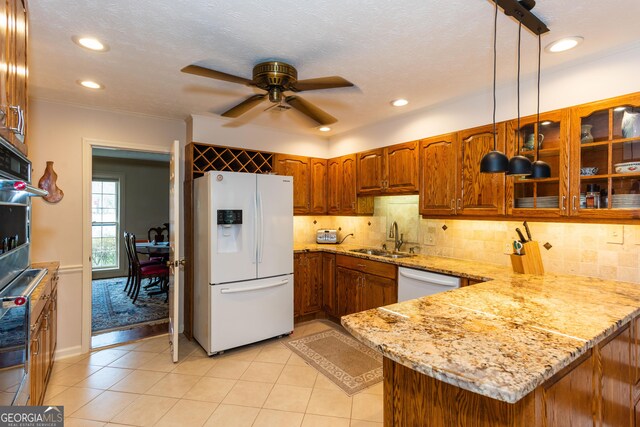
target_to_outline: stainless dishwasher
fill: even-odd
[[[460,287],[460,278],[452,276],[407,268],[403,267],[399,267],[398,272],[398,302],[404,301],[430,295]]]

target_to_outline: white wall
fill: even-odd
[[[61,264],[61,278],[59,283],[58,338],[58,351],[60,355],[72,354],[80,351],[82,316],[82,190],[82,138],[143,144],[168,149],[174,140],[180,140],[184,144],[186,130],[184,121],[166,119],[85,108],[35,99],[31,99],[29,117],[29,157],[33,163],[33,181],[37,182],[44,171],[45,161],[53,161],[58,177],[58,184],[65,194],[64,198],[59,204],[49,204],[39,199],[34,199],[32,218],[32,262],[59,260]]]
[[[375,148],[484,125],[492,122],[492,98],[490,90],[438,105],[330,137],[329,158]],[[548,111],[640,91],[640,80],[637,75],[640,69],[640,44],[636,43],[604,56],[589,58],[570,65],[543,72],[541,79],[541,112]],[[512,85],[498,88],[497,97],[497,121],[509,120],[517,117],[515,81]],[[530,75],[521,82],[521,116],[536,114],[536,87],[535,74]]]
[[[292,133],[261,126],[247,125],[236,127],[229,127],[227,120],[212,116],[192,115],[187,131],[193,141],[208,144],[250,149],[322,158],[329,158],[329,143],[327,139],[310,134]]]

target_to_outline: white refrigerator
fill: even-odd
[[[194,181],[194,219],[195,225],[194,258],[194,336],[209,355],[273,337],[293,332],[293,178],[286,176],[211,171]]]

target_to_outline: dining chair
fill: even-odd
[[[123,291],[127,293],[130,297],[132,292],[135,279],[135,264],[133,258],[134,254],[138,254],[135,248],[135,235],[134,240],[133,251],[129,243],[130,237],[132,234],[125,231],[124,233],[124,241],[125,251],[127,255],[128,265],[128,270],[127,281]],[[163,257],[151,257],[147,260],[139,260],[140,265],[144,267],[152,265],[162,264],[166,263]]]
[[[167,227],[153,227],[148,230],[148,238],[149,242],[161,242],[168,241],[169,236]]]
[[[139,295],[142,280],[147,279],[158,279],[160,282],[160,287],[161,291],[152,293],[151,294],[165,293],[166,289],[167,296],[165,301],[168,301],[168,292],[169,268],[165,265],[157,263],[142,265],[142,264],[135,249],[135,235],[130,233],[129,240],[129,250],[132,254],[132,259],[134,267],[134,274],[135,276],[134,285],[129,296],[133,298],[133,303],[135,303]]]

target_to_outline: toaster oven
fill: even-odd
[[[316,243],[321,244],[337,244],[337,230],[327,229],[318,229],[316,235]]]

